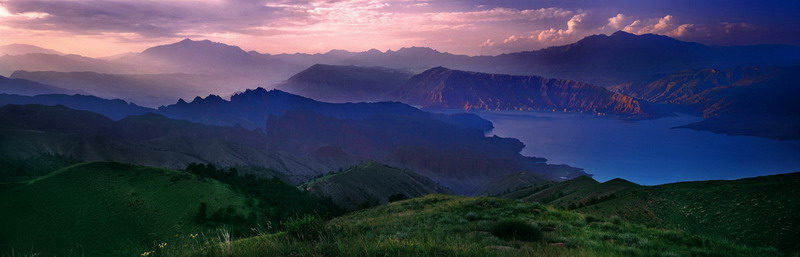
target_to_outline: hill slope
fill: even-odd
[[[800,93],[800,79],[797,75],[800,70],[800,66],[788,67],[739,67],[727,69],[699,69],[658,76],[636,82],[614,86],[613,90],[652,102],[686,106],[698,114],[702,115],[707,120],[687,125],[682,127],[736,135],[748,135],[782,139],[800,139],[800,106],[794,96]]]
[[[631,118],[645,118],[658,116],[654,110],[648,110],[646,106],[630,97],[611,92],[603,88],[578,82],[530,76],[517,76],[460,71],[439,67],[426,71],[411,78],[393,94],[396,100],[410,104],[430,108],[501,111],[506,110],[554,110],[576,112],[586,112],[601,115],[610,115]]]
[[[393,203],[349,214],[322,224],[318,222],[305,222],[306,226],[284,233],[272,234],[234,241],[230,247],[216,245],[205,251],[180,254],[176,256],[325,256],[583,256],[773,256],[780,254],[771,249],[756,249],[716,240],[690,235],[680,231],[649,228],[616,220],[608,220],[543,206],[495,198],[468,198],[440,195],[430,195],[424,197]],[[521,231],[542,231],[542,237],[523,237]],[[503,231],[497,228],[507,224],[514,226]],[[532,229],[523,229],[524,224],[536,227]]]
[[[191,163],[212,163],[225,167],[238,166],[242,168],[260,167],[265,169],[252,170],[258,175],[267,176],[278,176],[293,183],[298,183],[339,167],[328,167],[308,159],[266,149],[266,138],[263,132],[234,127],[209,126],[186,121],[174,120],[155,114],[128,117],[119,121],[114,121],[99,114],[71,109],[61,106],[21,105],[7,105],[0,108],[0,130],[3,135],[0,139],[0,155],[5,159],[34,159],[43,155],[55,155],[66,156],[85,161],[103,160],[177,169],[182,169]]]
[[[649,187],[639,187],[618,193],[616,198],[579,209],[579,211],[604,215],[617,215],[627,220],[644,224],[679,228],[694,233],[711,236],[723,237],[733,241],[760,246],[771,246],[794,252],[800,251],[796,242],[800,241],[800,181],[800,173],[785,174],[728,181],[704,181],[675,183]]]
[[[800,239],[800,202],[796,201],[800,193],[800,173],[785,174],[726,181],[704,181],[673,183],[655,186],[641,186],[622,179],[615,179],[600,183],[588,177],[582,177],[552,185],[548,187],[534,186],[504,195],[504,197],[532,202],[543,202],[581,212],[606,216],[617,216],[629,221],[650,226],[678,228],[697,234],[720,238],[756,246],[770,246],[793,252],[800,250],[794,242]]]
[[[194,221],[201,203],[206,203],[209,214],[229,206],[239,213],[250,213],[245,196],[231,190],[228,186],[213,180],[198,180],[196,176],[182,172],[116,163],[86,163],[70,167],[25,184],[0,184],[0,228],[0,253],[11,250],[41,252],[47,256],[65,254],[71,251],[79,255],[84,252],[87,256],[134,256],[156,243],[165,242],[177,234],[200,233],[204,229]]]
[[[370,161],[349,168],[337,173],[316,179],[300,186],[309,191],[325,197],[329,197],[338,205],[350,210],[354,210],[360,207],[387,203],[391,197],[400,194],[405,197],[412,198],[434,193],[451,193],[449,190],[437,184],[428,178],[409,170],[398,169]]]

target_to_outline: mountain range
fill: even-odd
[[[34,45],[22,44],[9,44],[7,45],[0,46],[0,56],[9,55],[20,55],[36,53],[43,54],[64,55],[60,52],[55,50],[42,48]]]
[[[745,66],[726,69],[709,69],[689,70],[672,74],[658,75],[644,80],[613,86],[612,90],[640,99],[656,103],[681,106],[705,118],[704,121],[687,125],[683,127],[737,135],[752,135],[780,139],[800,139],[800,105],[794,97],[800,93],[800,79],[797,75],[800,70],[800,66],[767,67],[759,66]]]
[[[634,118],[657,117],[656,111],[648,110],[646,106],[630,97],[609,91],[601,87],[590,85],[585,83],[532,76],[517,76],[460,71],[439,67],[433,68],[411,78],[397,90],[393,94],[395,100],[427,108],[497,111],[510,110],[524,111],[533,110],[554,110],[576,112],[587,112],[600,115],[610,115]]]
[[[23,105],[7,105],[0,108],[0,127],[3,135],[0,150],[3,159],[35,159],[41,156],[67,156],[83,161],[113,161],[177,169],[185,168],[189,163],[214,163],[224,167],[240,167],[243,172],[251,172],[263,176],[277,176],[285,179],[289,182],[298,183],[340,167],[328,167],[305,158],[266,149],[266,138],[261,131],[248,130],[240,127],[226,127],[212,126],[171,119],[155,114],[135,115],[116,121],[99,114],[71,109],[63,106]]]
[[[438,114],[426,112],[401,103],[354,103],[334,104],[321,102],[275,90],[256,89],[244,92],[227,101],[217,97],[199,98],[189,103],[182,103],[158,109],[151,109],[128,104],[120,100],[105,100],[89,96],[44,95],[32,97],[8,95],[0,95],[0,102],[7,101],[1,109],[4,113],[4,133],[15,136],[4,138],[8,158],[36,158],[44,154],[70,156],[80,160],[107,160],[178,169],[192,162],[214,163],[225,166],[264,167],[271,176],[279,172],[293,184],[321,173],[351,165],[360,160],[376,160],[415,170],[461,193],[469,194],[481,183],[508,172],[526,170],[542,174],[543,180],[560,180],[585,173],[579,169],[563,165],[548,165],[543,158],[526,157],[519,154],[523,146],[519,140],[484,136],[484,132],[492,128],[491,123],[472,114]],[[118,118],[129,115],[117,121],[95,113],[74,110],[57,104],[64,103]],[[57,106],[27,105],[12,105],[32,103],[47,104]]]
[[[470,56],[445,53],[423,47],[413,47],[383,52],[375,49],[363,52],[351,52],[336,50],[321,54],[263,54],[253,51],[247,52],[238,47],[204,40],[196,41],[188,39],[172,44],[152,47],[141,52],[126,54],[114,59],[101,60],[69,55],[33,54],[0,57],[0,74],[9,74],[15,70],[68,72],[77,71],[89,71],[101,73],[177,73],[200,74],[232,77],[247,76],[241,80],[250,82],[245,87],[252,87],[254,83],[278,83],[315,64],[374,66],[417,72],[440,66],[461,70],[518,75],[533,75],[586,82],[602,86],[608,86],[644,78],[649,75],[701,68],[724,68],[745,65],[784,65],[797,63],[800,58],[800,47],[783,45],[728,46],[711,46],[677,40],[664,36],[649,34],[635,35],[620,31],[608,36],[604,35],[589,36],[572,44],[525,52],[509,53],[496,56]]]

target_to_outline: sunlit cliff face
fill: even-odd
[[[563,3],[556,1],[537,1],[359,0],[182,0],[165,1],[143,0],[0,0],[0,44],[23,43],[96,57],[141,50],[149,46],[171,42],[184,38],[207,39],[241,46],[245,49],[271,53],[324,52],[334,49],[362,51],[374,48],[382,50],[411,46],[428,46],[439,50],[463,54],[492,54],[535,49],[572,42],[585,36],[622,30],[638,34],[649,33],[662,34],[685,40],[716,44],[800,43],[800,21],[793,19],[800,4],[793,1],[758,3],[750,1],[726,1],[723,6],[705,2],[676,1],[644,3],[640,1],[588,1],[584,3]]]

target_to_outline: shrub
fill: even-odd
[[[317,216],[308,215],[296,218],[293,218],[283,222],[283,226],[288,235],[294,238],[302,240],[310,240],[321,239],[326,233],[325,222]]]
[[[504,219],[495,223],[490,230],[490,233],[500,238],[528,241],[538,241],[542,239],[543,235],[540,229],[523,220],[517,219]]]
[[[388,197],[388,202],[394,202],[408,199],[408,198],[405,194],[401,193],[397,193],[399,194],[395,194]]]
[[[465,218],[469,221],[475,221],[480,219],[481,218],[479,214],[475,212],[469,212],[465,214]]]
[[[604,222],[604,220],[598,217],[590,215],[588,215],[584,217],[584,218],[587,224],[589,223],[598,222]]]

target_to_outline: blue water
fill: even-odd
[[[566,164],[584,169],[598,180],[603,181],[619,177],[641,184],[649,185],[683,181],[722,179],[733,179],[800,171],[800,141],[782,141],[746,136],[731,136],[687,129],[669,129],[674,127],[701,120],[697,117],[685,115],[644,121],[627,121],[582,114],[542,112],[480,112],[479,115],[493,122],[495,129],[488,134],[516,138],[525,143],[524,155],[548,158],[549,163]]]

